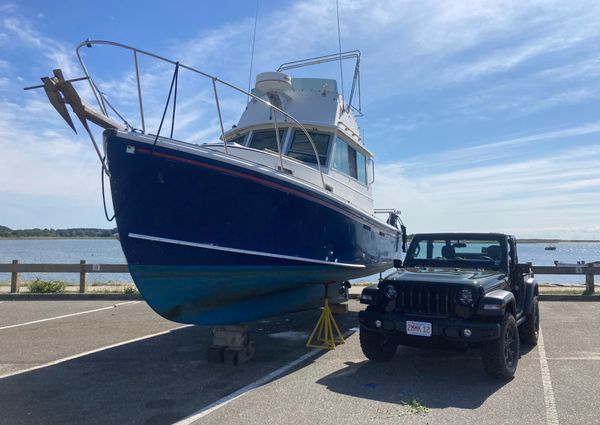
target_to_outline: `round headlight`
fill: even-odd
[[[385,286],[385,294],[388,299],[394,299],[397,297],[397,293],[396,289],[393,284],[392,284]]]
[[[457,297],[457,301],[461,304],[467,306],[469,306],[473,304],[473,292],[469,289],[463,289],[458,292]]]

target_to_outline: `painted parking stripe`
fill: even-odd
[[[184,328],[195,325],[182,325],[168,330],[151,334],[102,347],[77,354],[67,357],[55,360],[54,361],[13,372],[2,375],[0,375],[0,379],[2,379],[17,375],[52,366],[99,352],[136,342],[162,335]]]
[[[546,355],[541,326],[539,332],[538,345],[539,359],[540,363],[544,396],[546,416],[546,421],[547,425],[559,425],[559,423],[551,377]]]
[[[174,425],[189,425],[248,393],[257,388],[268,383],[282,375],[296,366],[322,352],[322,349],[313,349],[295,360],[268,374],[248,385],[212,403],[189,416],[173,424]],[[344,338],[347,338],[358,330],[357,328],[352,328],[344,334]]]
[[[0,330],[2,330],[24,326],[49,321],[86,314],[92,313],[105,310],[113,309],[118,306],[129,305],[140,303],[142,301],[127,301],[129,302],[118,303],[111,306],[90,310],[53,317],[17,324],[0,327]]]

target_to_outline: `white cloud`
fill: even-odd
[[[2,139],[2,154],[0,158],[0,193],[40,196],[56,193],[63,199],[91,202],[97,202],[99,179],[98,163],[93,150],[81,137],[74,134],[68,136],[66,125],[60,119],[49,104],[39,95],[34,100],[30,100],[21,105],[13,103],[0,103],[0,139]],[[39,127],[31,128],[30,124],[32,115],[39,120]]]
[[[535,133],[500,140],[496,142],[481,144],[464,148],[450,149],[415,157],[409,162],[400,163],[406,171],[422,174],[426,174],[433,171],[450,169],[461,164],[467,164],[472,165],[480,163],[497,161],[503,159],[518,157],[523,146],[558,140],[567,140],[582,136],[600,134],[600,122],[593,122],[575,127],[534,132]],[[461,145],[460,141],[457,145]]]
[[[565,80],[586,80],[600,77],[600,58],[592,57],[577,61],[577,62],[551,68],[540,71],[538,76],[544,79]]]
[[[459,231],[513,231],[520,237],[540,236],[544,229],[560,224],[565,228],[594,228],[600,224],[600,158],[600,143],[576,149],[566,149],[532,159],[509,158],[492,165],[478,166],[462,159],[460,155],[448,156],[444,170],[438,170],[422,155],[417,163],[413,157],[401,162],[379,167],[376,185],[376,199],[385,199],[387,203],[378,207],[404,207],[404,219],[411,227],[411,232],[452,230]],[[550,236],[567,238],[580,237],[573,232],[557,230],[556,234]],[[426,170],[416,175],[410,171],[417,168],[418,164],[423,164]],[[587,234],[586,238],[600,239],[600,232],[596,231]]]
[[[71,51],[71,47],[49,37],[46,37],[33,27],[29,21],[20,17],[14,15],[6,17],[0,21],[0,29],[7,37],[11,39],[11,49],[22,47],[37,50],[44,57],[48,60],[45,64],[49,69],[56,68],[62,68],[67,78],[72,78],[78,70],[78,66]]]

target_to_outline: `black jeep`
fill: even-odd
[[[398,270],[362,292],[360,302],[369,306],[359,314],[361,347],[365,356],[374,361],[390,361],[395,354],[398,345],[475,348],[481,348],[484,368],[491,377],[507,380],[512,378],[517,368],[520,343],[536,346],[539,328],[538,285],[530,270],[530,264],[518,264],[516,239],[512,236],[493,233],[442,233],[436,234],[418,234],[413,237],[403,264],[398,260],[394,263]]]

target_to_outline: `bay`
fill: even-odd
[[[92,264],[125,264],[126,260],[118,240],[114,239],[18,239],[14,240],[6,239],[0,241],[0,264],[10,263],[15,259],[22,263],[67,263],[72,264],[79,263],[81,259]],[[55,280],[62,280],[72,284],[79,284],[79,274],[75,273],[21,273],[21,280],[32,280],[38,277]],[[91,283],[110,282],[133,282],[129,274],[107,273],[87,273],[86,280]],[[10,282],[10,273],[0,273],[0,282]]]
[[[78,263],[82,259],[88,263],[119,264],[125,264],[126,260],[117,239],[21,239],[13,240],[5,239],[0,241],[0,263],[4,264],[11,263],[14,258],[23,263]],[[575,263],[579,261],[591,262],[600,260],[600,243],[571,243],[564,242],[555,244],[556,251],[547,251],[543,249],[548,245],[543,243],[523,243],[518,246],[520,263],[531,262],[535,265],[553,265],[555,260],[567,263]],[[581,284],[585,282],[585,276],[553,275],[537,275],[539,283]],[[75,273],[55,273],[51,274],[43,273],[23,273],[22,279],[31,280],[38,276],[43,278],[63,280],[73,284],[79,283],[79,275]],[[87,280],[92,283],[109,282],[133,282],[129,274],[90,273]],[[0,273],[0,282],[10,282],[10,273]],[[355,280],[376,282],[378,275],[368,277]]]

